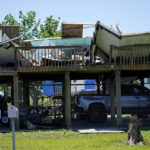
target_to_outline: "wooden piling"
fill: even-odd
[[[13,80],[14,94],[14,106],[18,108],[18,112],[19,110],[19,81],[18,74],[16,74],[13,76]],[[15,126],[16,130],[19,130],[20,129],[20,125],[19,118],[17,119],[15,119]]]
[[[117,118],[117,125],[120,126],[122,122],[122,117],[121,102],[121,83],[120,70],[116,70],[116,77],[115,75],[116,79],[115,77],[116,81],[116,104]]]
[[[29,94],[29,82],[28,84],[25,80],[23,83],[23,95],[24,105],[28,107],[30,105]]]
[[[111,120],[113,124],[115,121],[115,84],[114,79],[115,81],[114,77],[114,75],[110,80],[110,97],[111,111]]]
[[[64,102],[65,106],[65,124],[67,128],[70,128],[71,126],[71,93],[70,78],[70,72],[65,72],[65,76],[64,87],[64,95],[65,93],[64,97],[65,103]]]

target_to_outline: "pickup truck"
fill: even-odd
[[[144,117],[150,114],[150,91],[149,89],[145,87],[141,87],[140,85],[135,85],[131,84],[127,85],[123,84],[125,85],[121,85],[121,98],[122,114],[136,114],[140,117]],[[86,114],[87,114],[88,118],[93,122],[101,122],[107,119],[107,114],[110,114],[111,109],[110,104],[110,95],[100,95],[96,94],[88,95],[81,94],[83,95],[78,95],[76,98],[78,109],[79,107],[80,113],[81,111]]]

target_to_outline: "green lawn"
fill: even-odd
[[[56,130],[54,131],[46,131],[26,132],[17,132],[16,135],[16,150],[67,150],[150,150],[150,144],[148,144],[150,141],[150,131],[142,131],[143,136],[146,141],[147,145],[141,146],[134,146],[124,145],[124,143],[127,138],[127,133],[123,133],[95,134],[80,134],[76,132],[64,130]],[[0,150],[11,150],[12,148],[12,140],[11,133],[6,133],[4,134],[0,134]]]

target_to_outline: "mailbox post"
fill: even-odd
[[[8,116],[11,120],[12,124],[12,140],[13,146],[13,150],[15,150],[15,119],[18,118],[18,109],[14,106],[10,106],[8,109]]]

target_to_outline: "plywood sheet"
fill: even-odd
[[[65,38],[81,38],[83,33],[83,24],[62,24],[62,37]]]
[[[19,32],[19,26],[0,26],[0,28],[2,31],[2,36],[5,32],[7,36],[11,39],[15,37],[18,37],[20,35]],[[19,44],[19,39],[17,40],[15,40],[14,43]]]
[[[98,133],[123,133],[124,131],[124,130],[113,128],[107,128],[109,129],[105,128],[107,129],[101,128],[97,128],[99,129],[84,129],[78,130],[79,133],[84,134]]]

